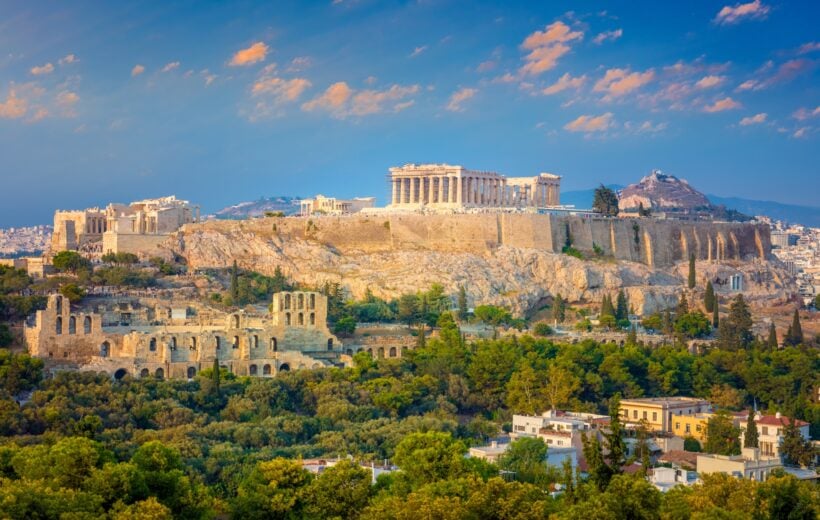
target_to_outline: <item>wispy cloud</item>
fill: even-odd
[[[59,65],[65,65],[72,64],[78,61],[79,61],[74,54],[69,54],[59,59],[58,62]]]
[[[603,78],[597,81],[593,89],[594,91],[605,93],[604,100],[609,100],[626,95],[638,89],[652,81],[656,77],[653,68],[643,72],[632,72],[628,69],[615,68],[607,70]]]
[[[614,41],[620,38],[623,34],[623,30],[619,28],[614,30],[601,32],[592,39],[593,43],[599,45],[607,41]]]
[[[801,55],[806,54],[817,51],[820,51],[820,42],[816,42],[812,41],[813,42],[808,42],[802,45],[797,49],[796,54]]]
[[[757,77],[744,81],[737,87],[736,91],[757,91],[766,89],[779,84],[787,83],[799,76],[813,69],[816,65],[815,61],[800,58],[786,61],[777,67],[774,73],[770,73],[771,69],[775,67],[771,61],[768,62],[756,72]]]
[[[143,65],[137,64],[132,68],[131,73],[131,77],[135,77],[145,72],[145,68]]]
[[[764,123],[767,119],[767,113],[759,113],[755,115],[742,118],[739,123],[742,126],[749,126]]]
[[[35,66],[30,69],[30,73],[33,75],[43,75],[48,74],[54,71],[54,67],[52,63],[49,62],[41,66]]]
[[[695,87],[701,89],[706,89],[715,87],[720,85],[724,82],[726,78],[722,76],[709,75],[702,78],[695,83]]]
[[[759,0],[755,0],[749,3],[737,4],[733,6],[724,6],[715,17],[714,22],[718,24],[732,24],[749,19],[763,19],[768,15],[770,8]]]
[[[396,112],[406,109],[413,104],[413,99],[407,99],[420,91],[419,85],[404,86],[395,84],[385,90],[369,89],[357,91],[352,88],[345,82],[337,82],[328,87],[325,92],[302,105],[303,111],[313,111],[320,110],[328,112],[334,116],[341,119],[351,116],[365,116],[389,111]]]
[[[179,60],[172,62],[168,63],[160,70],[164,73],[166,73],[174,70],[179,68],[180,64]]]
[[[16,91],[12,88],[4,101],[0,103],[0,118],[5,119],[16,119],[24,116],[28,108],[26,100],[17,96]]]
[[[428,48],[427,44],[422,46],[418,46],[414,48],[414,50],[410,53],[409,58],[414,58],[425,52]]]
[[[553,84],[541,90],[541,93],[545,95],[552,95],[568,89],[577,89],[581,87],[587,79],[586,75],[576,77],[572,77],[569,73],[565,73]]]
[[[270,47],[262,42],[256,42],[247,48],[237,51],[233,56],[229,64],[232,66],[244,66],[253,64],[265,60]]]
[[[267,95],[271,96],[278,102],[292,102],[298,100],[302,93],[312,85],[308,79],[300,78],[285,79],[278,77],[271,77],[269,78],[263,78],[255,82],[252,87],[252,93],[254,96]]]
[[[798,129],[792,134],[793,139],[794,138],[802,138],[807,137],[810,131],[811,131],[811,127],[802,127]]]
[[[520,74],[536,76],[555,67],[559,59],[570,51],[570,42],[582,39],[584,34],[582,31],[574,31],[567,25],[560,20],[545,27],[543,31],[535,31],[526,38],[522,44],[522,48],[530,51],[524,58],[525,63],[519,70]]]
[[[292,73],[296,72],[300,72],[305,70],[309,68],[312,64],[312,59],[308,56],[300,56],[293,58],[287,68],[287,71]]]
[[[801,107],[792,114],[792,117],[798,120],[806,120],[815,117],[820,116],[820,106],[813,109]]]
[[[564,129],[571,132],[579,132],[588,133],[605,131],[611,128],[614,124],[614,118],[612,113],[608,112],[598,116],[586,115],[582,115],[565,125]]]
[[[464,111],[463,103],[472,98],[477,94],[478,90],[473,88],[460,88],[451,95],[446,106],[446,110],[453,112],[459,112]]]
[[[718,100],[711,104],[704,106],[703,111],[710,113],[714,113],[729,110],[740,108],[742,105],[738,102],[734,100],[730,97],[725,97],[725,98]]]
[[[79,102],[80,98],[79,95],[74,92],[68,91],[61,91],[56,98],[56,106],[60,109],[61,113],[64,117],[76,117],[75,105]]]

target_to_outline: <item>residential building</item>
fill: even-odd
[[[627,424],[645,424],[651,431],[673,432],[674,417],[693,415],[711,411],[711,406],[709,402],[703,399],[688,397],[659,397],[649,398],[623,399],[620,404],[620,412],[622,420]]]
[[[782,453],[780,448],[783,440],[783,436],[785,428],[793,419],[783,416],[779,412],[774,415],[763,415],[758,412],[755,417],[755,421],[758,432],[758,445],[761,455],[771,457],[781,457]],[[802,437],[806,440],[810,440],[810,424],[801,420],[794,420],[796,426]],[[741,443],[745,437],[746,424],[745,419],[741,426]]]
[[[709,454],[702,454],[697,456],[697,470],[698,474],[724,473],[728,475],[763,482],[768,478],[772,471],[784,468],[779,457],[763,457],[758,448],[743,448],[741,455],[728,456]]]

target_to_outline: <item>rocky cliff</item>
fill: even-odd
[[[235,258],[241,267],[271,274],[278,265],[295,280],[310,286],[337,280],[358,298],[368,290],[387,299],[441,282],[453,295],[461,285],[466,287],[472,303],[505,304],[521,314],[538,308],[545,300],[559,293],[572,301],[599,301],[603,294],[625,288],[638,311],[649,311],[673,304],[685,279],[675,267],[693,253],[705,263],[734,264],[733,270],[753,268],[768,272],[773,268],[764,260],[769,251],[768,230],[745,224],[689,224],[648,219],[593,219],[545,215],[488,213],[463,215],[420,215],[416,214],[309,218],[271,218],[240,221],[215,221],[185,226],[168,244],[168,249],[186,258],[191,268],[229,267]],[[769,281],[772,296],[784,298],[782,277],[773,274],[760,277]],[[559,253],[568,240],[591,259],[583,260]],[[600,253],[593,253],[593,243]]]
[[[666,175],[657,170],[653,170],[651,174],[642,178],[638,183],[629,185],[619,192],[619,207],[623,210],[634,210],[642,205],[645,209],[664,210],[684,210],[688,211],[711,208],[712,205],[706,196],[692,187],[686,180],[678,178],[672,175]]]

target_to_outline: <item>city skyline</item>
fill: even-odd
[[[446,162],[517,177],[549,172],[561,175],[563,190],[585,189],[600,184],[631,184],[655,167],[685,179],[705,193],[814,206],[820,188],[817,145],[820,112],[817,83],[820,39],[811,25],[820,9],[813,3],[723,2],[657,6],[646,2],[618,8],[592,2],[573,12],[571,3],[547,5],[441,2],[328,1],[271,5],[248,1],[237,6],[170,4],[38,3],[9,2],[0,18],[0,90],[0,154],[3,158],[2,227],[48,223],[55,208],[70,209],[176,193],[209,211],[266,195],[376,196],[380,205],[389,202],[387,168],[411,162]]]

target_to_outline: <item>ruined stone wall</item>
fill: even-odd
[[[140,256],[153,256],[158,254],[158,248],[168,237],[168,235],[156,235],[119,233],[110,231],[102,234],[104,253],[131,253]]]

